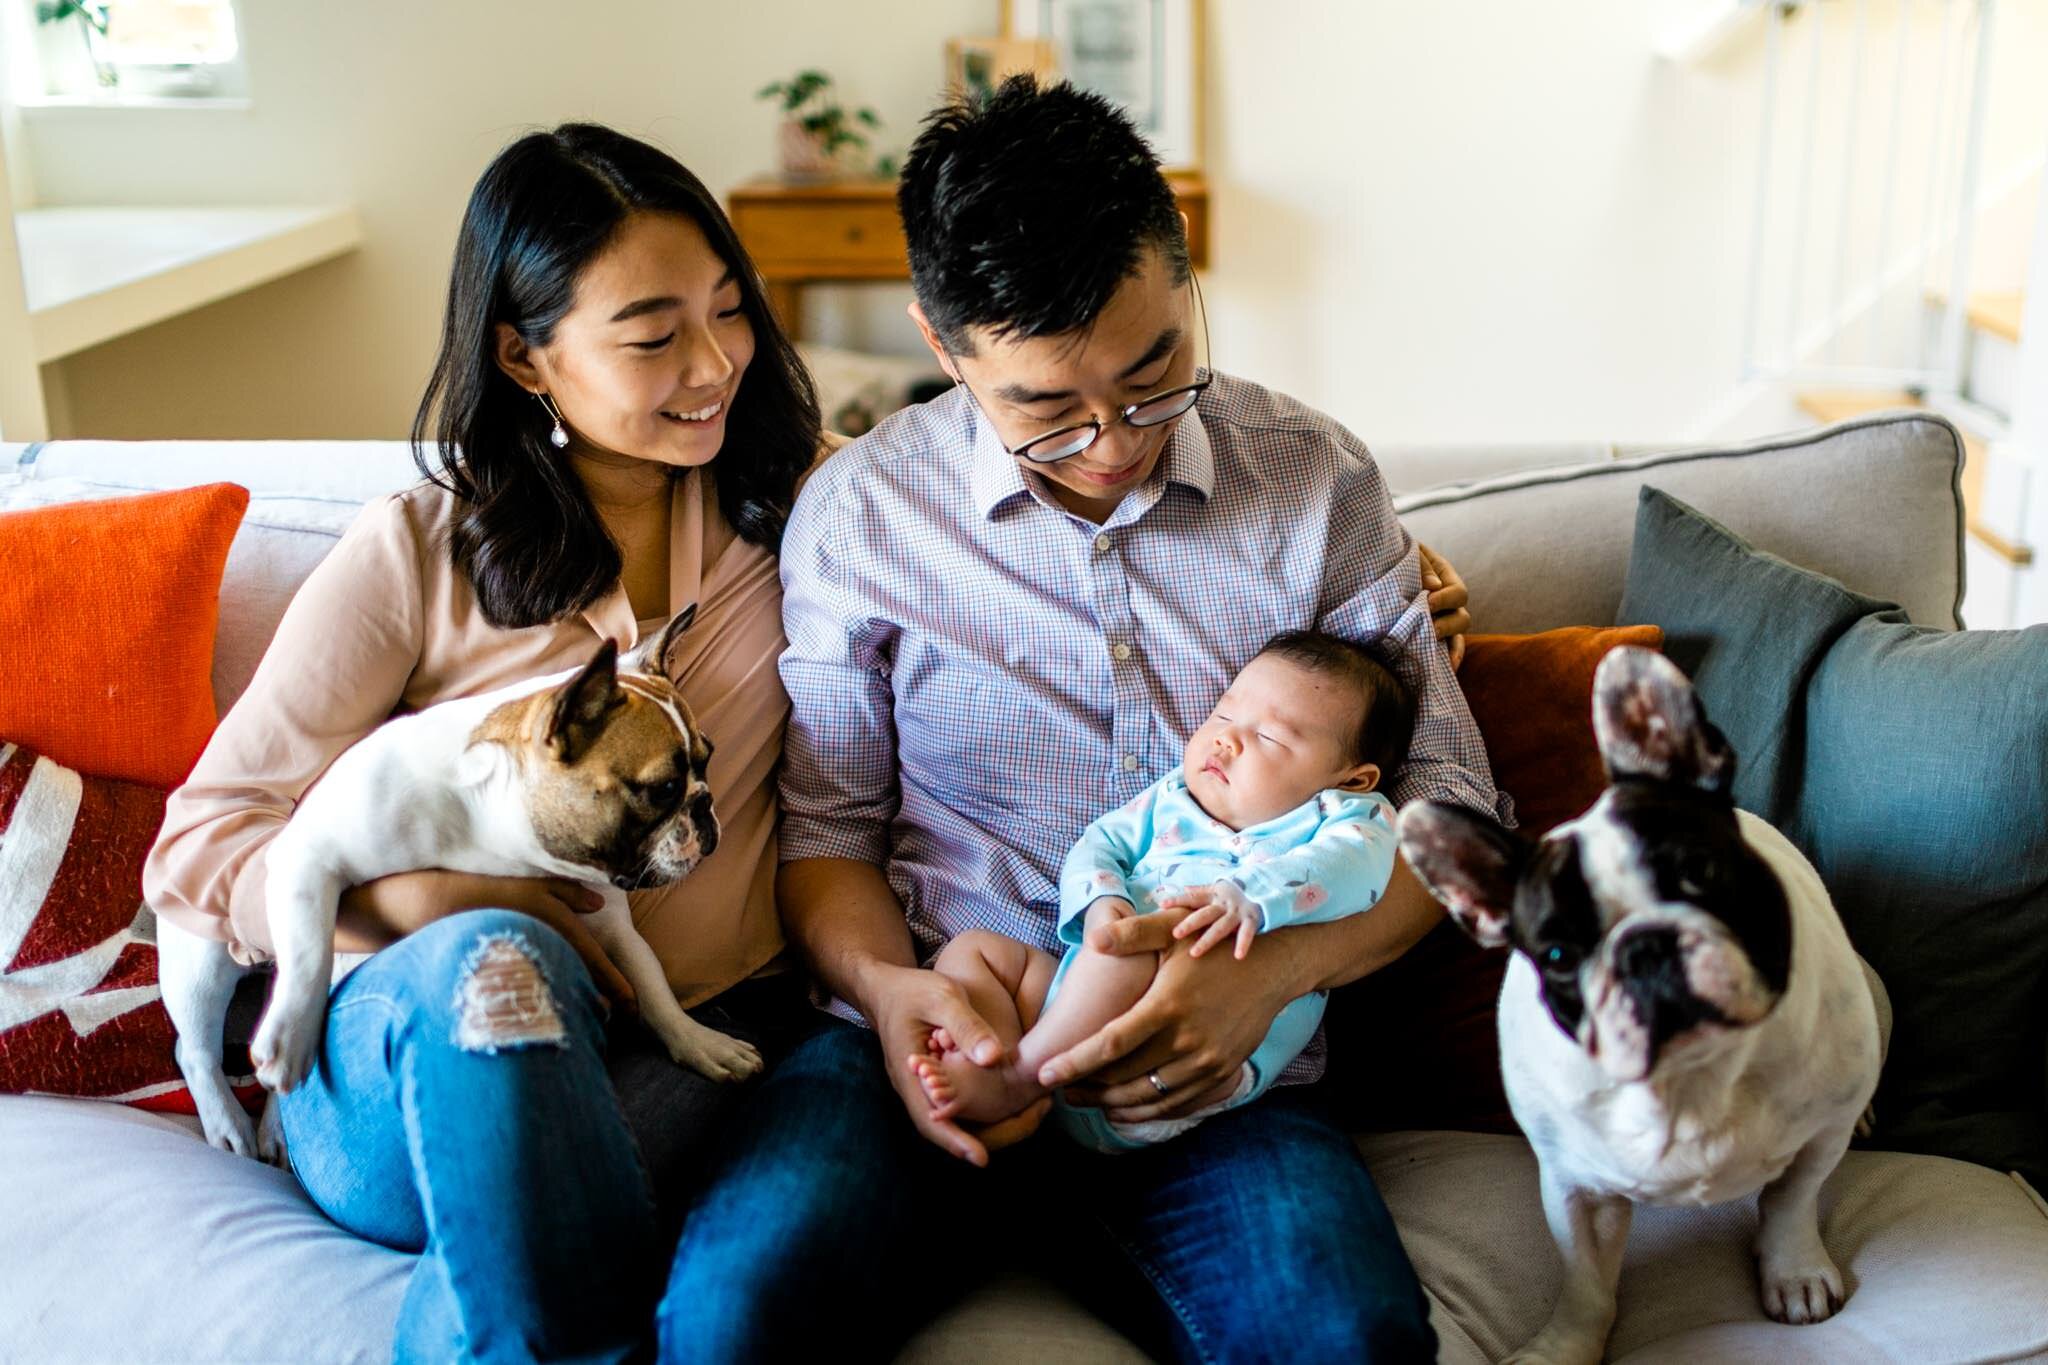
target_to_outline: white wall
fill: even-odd
[[[1759,63],[1741,47],[1707,67],[1677,67],[1653,56],[1642,1],[1208,0],[1207,151],[1213,190],[1213,267],[1205,280],[1218,366],[1261,379],[1329,410],[1371,440],[1405,442],[1679,437],[1730,395],[1738,375]],[[939,86],[944,37],[995,28],[996,0],[864,0],[859,4],[627,0],[601,5],[542,0],[242,0],[255,107],[246,113],[31,113],[24,134],[43,203],[354,199],[370,239],[363,252],[65,362],[72,431],[98,435],[396,435],[405,428],[429,363],[454,230],[469,183],[497,149],[524,128],[573,117],[596,118],[664,142],[718,191],[769,167],[775,115],[751,96],[764,81],[816,63],[885,115],[888,146],[901,149]],[[813,316],[828,339],[909,349],[903,290],[884,287],[823,300]],[[2000,88],[2048,67],[2046,0],[2001,0]],[[2048,123],[2024,132],[2039,150]]]
[[[1739,374],[1762,62],[1757,33],[1706,66],[1679,66],[1651,55],[1650,9],[1638,0],[1405,4],[1304,0],[1282,7],[1224,2],[1211,9],[1210,166],[1218,197],[1212,301],[1218,366],[1262,374],[1377,440],[1669,439],[1686,435],[1731,394]],[[2048,151],[2040,74],[2048,65],[2041,0],[2002,0],[1994,91],[2026,93],[2034,113],[1997,120],[2002,141],[1988,165]],[[1809,257],[1808,272],[1831,279],[1830,261]],[[1828,6],[1831,24],[1846,24],[1850,5]]]

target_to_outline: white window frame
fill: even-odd
[[[8,69],[3,76],[9,99],[28,118],[46,109],[246,109],[249,105],[249,66],[244,6],[240,0],[228,0],[236,22],[237,54],[228,62],[210,65],[216,81],[210,90],[188,93],[166,90],[164,77],[152,67],[121,67],[123,74],[133,73],[124,84],[108,87],[88,86],[51,93],[45,68],[46,54],[56,51],[85,65],[77,19],[53,27],[38,23],[36,16],[37,0],[0,0],[0,51],[7,53]],[[70,44],[77,44],[81,50],[74,59]],[[69,32],[53,34],[51,28],[60,28]]]

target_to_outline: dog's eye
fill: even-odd
[[[656,806],[666,807],[674,805],[682,795],[683,785],[680,779],[671,779],[647,788],[646,797]]]
[[[1580,963],[1582,955],[1576,947],[1566,944],[1552,944],[1542,952],[1541,961],[1546,970],[1565,972],[1575,970]]]

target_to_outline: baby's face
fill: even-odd
[[[1375,767],[1353,763],[1350,748],[1366,701],[1355,686],[1274,655],[1260,655],[1244,668],[1190,740],[1183,761],[1190,793],[1209,815],[1238,830],[1276,818],[1327,789],[1346,785],[1353,790],[1370,790],[1380,775]]]

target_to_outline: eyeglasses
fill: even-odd
[[[1077,456],[1092,447],[1107,428],[1120,422],[1140,430],[1175,420],[1190,410],[1213,381],[1205,377],[1122,406],[1108,423],[1092,415],[1087,421],[1056,429],[1014,447],[1004,446],[1008,454],[1035,464],[1052,464]],[[1202,322],[1205,358],[1208,351],[1208,325],[1199,285],[1190,271],[1190,282]],[[987,410],[962,377],[960,382],[983,411]]]
[[[1138,429],[1153,427],[1177,418],[1192,408],[1212,381],[1205,378],[1194,383],[1162,392],[1119,409],[1110,423],[1092,417],[1086,422],[1058,429],[1008,450],[1011,455],[1039,464],[1055,463],[1080,454],[1090,448],[1110,425],[1120,421]]]

